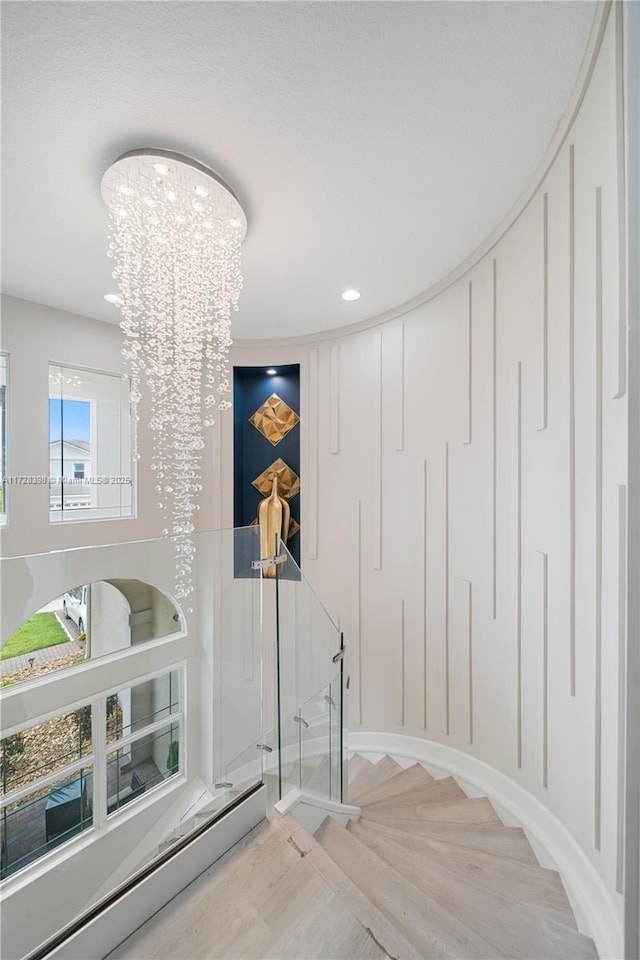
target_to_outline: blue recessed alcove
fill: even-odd
[[[263,496],[253,485],[253,481],[277,459],[281,459],[300,477],[300,422],[295,426],[275,446],[250,422],[250,418],[274,393],[299,415],[300,411],[300,364],[274,365],[270,366],[250,367],[234,367],[234,527],[248,526],[257,516],[258,508]],[[296,532],[288,541],[287,546],[298,565],[300,564],[300,532]],[[291,517],[300,524],[300,493],[289,499]],[[304,478],[300,478],[303,490]],[[277,371],[271,375],[268,370]]]

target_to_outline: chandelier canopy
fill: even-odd
[[[100,189],[109,210],[109,255],[115,262],[113,277],[117,281],[125,342],[123,351],[132,379],[132,401],[136,406],[146,385],[150,403],[149,425],[155,437],[151,467],[154,474],[157,505],[167,519],[161,533],[181,538],[176,544],[176,595],[179,600],[192,593],[193,518],[202,484],[202,454],[205,428],[213,424],[213,410],[231,407],[228,353],[231,342],[231,311],[236,310],[242,285],[241,248],[247,229],[246,216],[232,190],[214,171],[195,160],[167,150],[147,148],[126,152],[105,172]]]

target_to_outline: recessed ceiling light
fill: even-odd
[[[360,298],[361,295],[359,291],[354,289],[346,289],[341,295],[343,300],[348,301],[354,301]]]
[[[114,293],[109,293],[104,295],[104,299],[111,304],[115,305],[119,305],[121,299],[119,295]]]
[[[265,371],[269,375],[275,375],[277,374],[277,370],[274,368],[269,368]]]

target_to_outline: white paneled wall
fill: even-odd
[[[489,763],[527,789],[563,821],[597,868],[610,891],[621,890],[622,754],[626,455],[625,336],[621,304],[619,150],[616,29],[612,13],[591,81],[575,121],[538,191],[502,239],[464,276],[426,304],[378,327],[260,357],[301,362],[308,389],[301,427],[308,471],[301,476],[303,569],[329,610],[343,625],[348,653],[350,723],[352,728],[405,734],[446,743]],[[235,363],[256,363],[256,350],[236,349]]]

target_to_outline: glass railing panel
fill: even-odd
[[[92,825],[92,767],[86,766],[49,781],[5,806],[0,813],[0,875],[3,880],[27,866]]]
[[[304,758],[300,754],[300,745],[305,744],[308,754],[310,729],[318,741],[314,746],[318,756],[329,758],[330,741],[333,737],[334,755],[332,761],[337,770],[339,760],[335,754],[341,741],[338,735],[340,720],[330,718],[325,697],[332,696],[337,705],[335,712],[339,715],[342,707],[342,696],[337,696],[336,688],[340,681],[341,634],[283,544],[280,551],[286,561],[277,566],[276,589],[277,600],[276,679],[279,725],[279,742],[282,794],[292,787],[304,788],[306,774]],[[340,792],[332,786],[339,781],[334,772],[327,778],[331,783],[334,800]],[[316,722],[318,715],[323,717],[323,730]],[[324,794],[329,796],[329,791],[322,786]],[[306,718],[305,711],[313,714]]]
[[[302,706],[299,713],[299,723],[301,746],[301,790],[325,798],[330,798],[330,761],[331,739],[331,708],[328,700],[330,688],[326,687],[307,700]]]
[[[342,743],[340,735],[341,678],[339,672],[332,682],[306,701],[300,709],[298,722],[300,731],[301,751],[301,771],[300,776],[301,790],[334,802],[341,802],[341,773]]]
[[[222,532],[215,545],[215,554],[212,559],[214,601],[211,627],[213,642],[204,648],[202,660],[204,690],[210,686],[213,691],[213,783],[228,780],[227,773],[240,759],[252,758],[243,771],[253,783],[261,782],[262,770],[261,758],[255,745],[263,741],[262,636],[261,573],[251,565],[260,559],[259,529],[254,527]]]
[[[265,752],[263,744],[259,741],[253,743],[244,750],[225,767],[225,781],[215,785],[233,792],[234,796],[245,791],[256,783],[261,781],[263,774]]]
[[[344,796],[343,789],[343,772],[345,760],[344,747],[343,696],[344,698],[342,671],[338,671],[329,686],[330,722],[329,776],[329,796],[332,801],[341,802]]]

